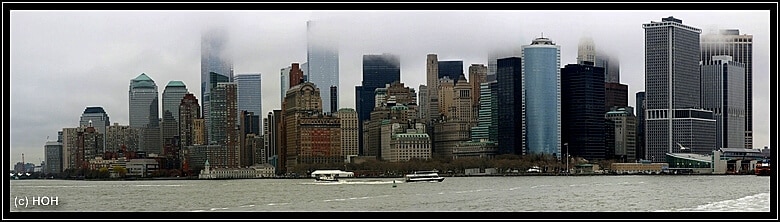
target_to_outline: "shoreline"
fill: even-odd
[[[750,176],[755,174],[572,174],[568,175],[564,174],[491,174],[469,175],[451,175],[443,174],[442,177],[514,177],[537,176],[575,176],[579,177],[584,176],[635,176],[639,175],[646,176]],[[142,177],[140,178],[132,178],[96,179],[65,179],[35,178],[15,179],[11,179],[11,181],[18,180],[56,180],[79,181],[151,181],[174,180],[247,180],[264,179],[268,180],[281,179],[303,179],[308,180],[314,178],[308,177],[275,177],[253,178],[231,178],[209,179],[203,179],[184,177]],[[351,177],[347,179],[402,179],[405,177]]]

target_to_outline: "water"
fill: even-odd
[[[638,176],[569,176],[475,177],[447,177],[444,182],[403,183],[400,179],[349,179],[336,183],[317,183],[312,179],[187,180],[108,181],[30,180],[12,180],[10,196],[11,211],[99,211],[103,212],[122,211],[209,212],[261,211],[286,212],[293,211],[328,212],[379,211],[383,212],[406,211],[551,212],[606,212],[617,211],[644,212],[703,211],[708,212],[757,211],[770,212],[770,193],[770,177],[760,177],[751,175],[737,176]],[[28,200],[26,207],[19,205],[19,198],[43,197],[57,198],[57,204],[32,206]]]

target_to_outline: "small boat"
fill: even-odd
[[[444,178],[439,176],[437,171],[416,171],[411,174],[406,174],[405,177],[405,182],[441,182],[445,179]]]
[[[759,162],[756,164],[755,173],[758,176],[770,176],[771,172],[770,160],[766,159]]]
[[[339,178],[348,177],[354,177],[354,173],[352,172],[343,171],[339,170],[315,170],[315,171],[311,173],[311,177],[315,178],[316,183],[317,182],[339,182]]]

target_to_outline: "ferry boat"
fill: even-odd
[[[339,182],[339,178],[350,177],[354,177],[354,173],[340,170],[315,170],[315,171],[311,173],[311,177],[315,178],[316,183],[317,182]]]
[[[757,176],[770,176],[771,172],[770,160],[766,159],[756,164],[755,172]]]
[[[444,178],[439,176],[437,171],[416,171],[411,174],[409,174],[405,175],[405,182],[441,182],[445,179]]]

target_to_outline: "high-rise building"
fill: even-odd
[[[604,82],[605,100],[605,108],[602,112],[607,112],[620,107],[628,107],[628,85],[618,83],[610,82]]]
[[[104,152],[103,145],[103,134],[100,134],[95,128],[90,126],[86,127],[80,127],[74,128],[63,128],[63,149],[68,151],[63,151],[64,169],[89,169],[89,160],[93,160],[96,157],[102,157]]]
[[[610,141],[613,141],[612,147],[607,147],[607,152],[608,156],[607,159],[613,159],[619,162],[636,162],[636,136],[635,132],[636,128],[636,118],[633,113],[633,109],[629,107],[622,107],[606,113],[605,118],[615,125],[607,126],[608,127],[613,128],[609,130],[614,132],[614,138],[609,138]]]
[[[701,69],[702,87],[701,101],[704,109],[712,111],[716,122],[716,148],[745,148],[745,137],[744,132],[745,126],[745,96],[744,98],[745,86],[744,81],[746,68],[744,64],[731,60],[732,56],[713,56],[711,59],[702,61]]]
[[[211,113],[215,108],[211,106],[212,102],[209,99],[208,102],[204,99],[202,103],[202,109],[212,109],[207,112],[203,111],[204,115],[200,116],[204,119],[207,131],[206,132],[206,144],[216,144],[218,143],[212,140],[215,127],[215,125],[224,125],[224,119],[221,119],[222,122],[218,121],[214,122],[212,121],[216,118],[211,115],[206,116],[205,113]],[[213,90],[217,87],[219,83],[226,83],[230,82],[229,77],[213,72],[209,74],[210,79],[208,88],[212,89],[205,95],[209,98],[213,98],[214,96]],[[224,100],[221,100],[220,103],[224,103]]]
[[[211,117],[212,129],[209,135],[209,143],[218,145],[225,146],[227,150],[227,161],[228,167],[239,167],[240,152],[239,147],[239,134],[237,106],[237,83],[219,82],[211,93],[212,97],[211,103],[212,113]]]
[[[331,86],[339,87],[339,51],[338,36],[335,36],[336,33],[330,31],[331,29],[328,24],[321,21],[316,22],[312,21],[307,21],[307,56],[308,68],[306,72],[308,76],[308,82],[314,83],[321,91],[328,92]],[[322,96],[322,111],[330,113],[332,109],[331,96]]]
[[[341,139],[342,157],[346,159],[350,156],[355,156],[359,154],[359,145],[358,147],[359,139],[358,114],[356,110],[349,108],[342,108],[337,112],[337,116],[340,120],[341,124]]]
[[[471,86],[473,113],[475,114],[479,111],[480,93],[480,84],[486,82],[487,72],[488,68],[483,64],[472,64],[469,68],[469,76],[468,81],[470,82]],[[474,117],[476,118],[476,114]]]
[[[288,80],[288,84],[286,84],[290,87],[288,89],[298,85],[302,83],[307,82],[304,79],[303,71],[298,63],[292,63],[290,67],[290,71],[288,75],[289,79]]]
[[[241,161],[240,166],[250,166],[256,163],[265,163],[265,153],[263,149],[263,144],[261,132],[260,120],[260,116],[252,112],[249,112],[245,110],[241,110],[239,116],[239,134],[238,132],[240,146],[242,150],[240,151]]]
[[[63,157],[62,152],[63,146],[61,142],[53,141],[47,141],[44,147],[46,164],[45,173],[57,174],[63,171]]]
[[[170,112],[173,117],[174,121],[179,122],[179,112],[178,112],[180,104],[185,95],[189,92],[185,84],[181,81],[173,81],[169,81],[165,88],[162,96],[163,98],[163,108],[162,110],[163,116],[167,115],[166,112]]]
[[[752,130],[752,63],[753,35],[744,34],[740,34],[738,29],[726,29],[716,32],[703,34],[701,37],[701,61],[706,61],[712,58],[712,56],[725,55],[731,56],[733,61],[744,64],[745,68],[744,86],[745,90],[744,96],[745,98],[745,143],[744,148],[753,149]]]
[[[129,126],[135,128],[139,129],[139,151],[144,151],[148,154],[155,153],[160,154],[162,150],[162,145],[160,136],[159,115],[159,103],[157,86],[153,80],[143,73],[130,81],[129,92]]]
[[[206,125],[209,125],[209,121],[210,117],[209,112],[211,111],[210,107],[210,91],[217,85],[211,81],[215,78],[213,78],[211,73],[215,73],[228,79],[224,82],[230,82],[233,78],[233,65],[231,59],[226,55],[227,33],[225,28],[215,28],[203,32],[201,36],[201,86],[202,112],[203,112],[201,116],[206,120]]]
[[[114,123],[114,124],[108,127],[105,136],[105,147],[106,151],[128,154],[124,152],[134,152],[138,151],[139,141],[139,129],[131,127],[128,125],[119,125],[118,123]]]
[[[596,55],[596,61],[595,66],[604,68],[605,74],[605,82],[610,83],[620,83],[620,76],[619,61],[617,56],[607,53],[601,50],[597,50]]]
[[[700,109],[701,86],[699,66],[700,56],[700,29],[683,24],[681,20],[670,16],[659,22],[652,21],[643,25],[645,32],[645,75],[646,97],[645,102],[646,134],[645,157],[650,159],[654,162],[664,162],[666,153],[675,153],[686,152],[702,154],[710,154],[715,146],[715,121],[712,117],[712,112]]]
[[[560,46],[556,45],[548,38],[541,37],[533,40],[531,44],[523,46],[522,80],[523,86],[523,98],[525,107],[526,147],[526,154],[540,154],[561,155],[561,98],[560,69]]]
[[[488,67],[486,78],[486,82],[491,82],[496,81],[497,77],[496,75],[497,71],[497,60],[500,58],[514,57],[518,57],[518,58],[522,57],[522,47],[518,46],[511,49],[504,48],[500,49],[497,49],[489,51],[488,56],[488,64],[487,69]]]
[[[287,67],[280,69],[280,89],[281,95],[280,93],[281,100],[279,101],[283,101],[286,94],[286,91],[290,88],[289,84],[290,80],[289,75],[290,75],[290,71],[292,68],[292,66],[287,66]]]
[[[261,83],[261,73],[256,73],[254,74],[240,74],[235,76],[233,81],[237,83],[238,91],[238,111],[240,112],[244,110],[251,112],[258,116],[258,118],[256,118],[257,122],[253,123],[256,126],[260,126],[259,117],[262,113],[262,106]],[[262,131],[258,130],[253,132],[257,135],[262,135]]]
[[[282,140],[285,144],[283,148],[285,152],[284,156],[285,160],[279,162],[285,164],[278,167],[287,169],[284,171],[294,171],[296,166],[301,163],[299,155],[301,152],[301,129],[299,123],[300,119],[322,112],[322,101],[320,97],[320,90],[312,83],[307,82],[291,87],[288,91],[285,100],[282,104],[282,113],[284,126],[282,127],[285,131],[283,136],[286,136]]]
[[[439,119],[439,95],[438,91],[439,87],[439,81],[438,60],[436,54],[428,54],[426,60],[426,83],[428,91],[427,96],[428,100],[426,105],[428,108],[427,115],[428,119],[423,119],[424,123],[429,124]],[[432,145],[432,149],[436,149]],[[433,131],[428,133],[434,133]]]
[[[463,61],[459,60],[454,60],[452,61],[438,61],[438,73],[437,77],[440,79],[446,76],[447,77],[454,81],[453,85],[457,83],[461,75],[464,75],[463,66]]]
[[[581,38],[578,45],[577,64],[584,64],[585,61],[587,61],[595,64],[596,60],[596,54],[595,45],[592,38],[588,36],[586,36]]]
[[[107,126],[111,123],[110,122],[109,117],[105,111],[102,107],[86,107],[81,117],[79,122],[79,126],[85,127],[92,126],[99,132],[105,136]],[[103,142],[103,147],[106,147],[105,141],[101,141]]]
[[[571,156],[580,157],[590,160],[600,160],[611,158],[606,155],[604,114],[605,112],[602,106],[605,100],[605,92],[603,88],[598,87],[604,84],[603,67],[594,67],[591,61],[583,61],[583,63],[566,65],[561,71],[561,134],[562,142],[568,144],[565,148],[569,149],[567,153]]]
[[[359,142],[360,150],[363,150],[362,141],[362,123],[369,119],[370,114],[375,106],[375,89],[382,88],[386,85],[396,81],[400,82],[400,57],[397,55],[384,53],[380,55],[363,55],[363,73],[361,85],[356,87],[356,106],[358,118],[359,132]]]
[[[644,145],[645,147],[645,92],[641,91],[636,93],[635,105],[636,109],[637,125],[636,133],[637,137],[636,142],[636,153],[635,153],[637,160],[641,160],[646,159]]]
[[[497,124],[499,154],[513,154],[520,155],[524,154],[525,148],[524,143],[525,139],[523,115],[523,99],[522,95],[524,90],[522,72],[523,63],[521,57],[510,57],[497,59],[497,74],[496,72],[497,81],[494,85],[496,94],[493,94],[497,103],[497,109],[491,109],[492,113],[497,111],[497,118],[501,120]]]
[[[162,97],[163,101],[162,102],[163,106],[162,113],[162,125],[161,129],[162,133],[162,141],[164,146],[170,146],[177,142],[173,137],[179,136],[179,107],[183,98],[188,92],[185,84],[181,81],[169,81],[164,90]]]
[[[489,141],[496,142],[498,141],[498,103],[497,96],[497,81],[488,82],[480,84],[480,108],[477,113],[478,119],[477,125],[472,128],[471,141],[478,142],[485,142]]]
[[[102,107],[86,107],[81,117],[79,122],[79,126],[85,127],[89,126],[91,120],[93,128],[94,126],[101,134],[105,134],[106,130],[106,127],[110,125],[109,117],[105,111]]]
[[[453,89],[455,85],[456,80],[452,79],[448,76],[440,77],[438,85],[439,87],[438,91],[439,99],[438,98],[439,104],[439,113],[443,120],[449,120],[452,116],[450,113],[450,108],[453,104]]]
[[[196,137],[195,123],[197,119],[201,119],[200,116],[200,106],[196,97],[190,93],[186,93],[180,101],[179,109],[179,134],[181,147],[196,145],[204,145],[196,143]]]
[[[428,119],[428,110],[429,112],[428,105],[429,101],[428,96],[428,89],[426,85],[425,85],[420,84],[418,88],[419,89],[418,96],[419,100],[418,104],[419,112],[419,119],[423,120]]]

